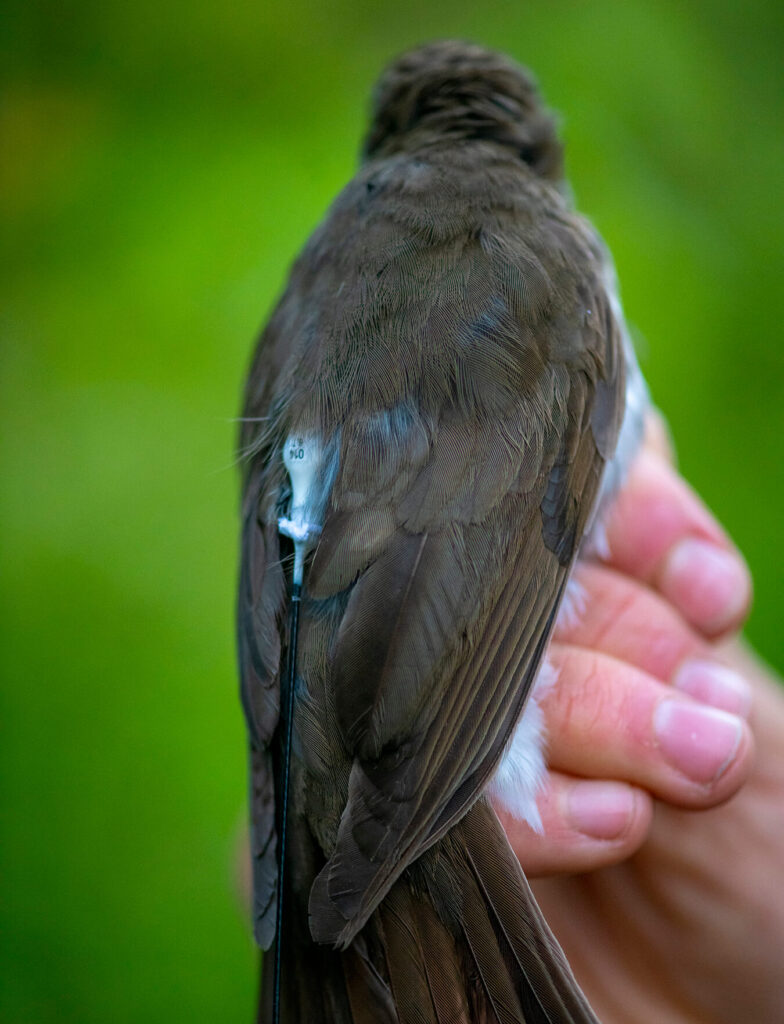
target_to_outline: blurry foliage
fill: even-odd
[[[4,836],[0,864],[4,884],[1,1017],[14,1023],[251,1020],[256,960],[234,890],[233,865],[244,804],[246,743],[235,691],[232,614],[236,548],[234,437],[240,383],[254,336],[283,282],[288,264],[338,188],[352,173],[371,83],[386,59],[412,43],[446,34],[471,38],[506,49],[535,70],[550,103],[562,112],[570,175],[581,208],[595,219],[616,256],[628,317],[637,327],[651,390],[673,425],[683,469],[746,551],[756,578],[757,604],[748,632],[769,659],[784,667],[779,595],[784,546],[780,536],[784,302],[783,95],[784,7],[777,3],[688,5],[658,0],[479,5],[463,2],[248,4],[7,0],[3,10],[0,205],[2,220],[2,503],[5,587],[2,600]]]

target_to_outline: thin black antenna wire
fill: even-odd
[[[286,700],[286,727],[283,754],[283,780],[280,851],[278,870],[278,887],[276,917],[276,936],[273,999],[273,1024],[280,1024],[280,992],[282,957],[283,902],[287,825],[287,812],[292,738],[298,626],[301,586],[298,582],[292,584],[290,615],[290,632]]]

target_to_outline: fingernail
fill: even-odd
[[[701,702],[745,718],[748,717],[752,698],[750,686],[742,676],[725,666],[707,660],[693,659],[684,663],[678,670],[673,679],[673,686]]]
[[[575,783],[569,791],[567,800],[568,818],[573,828],[595,839],[610,840],[618,838],[627,828],[634,812],[634,793],[629,787],[620,783],[608,782],[583,781]]]
[[[720,777],[732,761],[738,749],[742,735],[742,723],[737,717],[724,711],[676,700],[667,699],[660,702],[654,713],[653,721],[654,733],[663,754],[678,771],[693,781],[702,784],[714,782]]]
[[[749,580],[746,568],[737,555],[723,550],[709,542],[688,537],[677,544],[668,557],[662,577],[662,589],[695,622],[705,629],[718,632],[736,622],[747,606],[749,599]]]

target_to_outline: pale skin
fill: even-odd
[[[742,649],[734,636],[748,612],[751,590],[747,568],[727,537],[671,466],[666,436],[656,420],[611,516],[608,532],[610,559],[577,569],[587,600],[578,621],[560,624],[549,652],[560,678],[542,702],[550,739],[548,784],[539,802],[544,835],[501,813],[504,825],[547,917],[600,1019],[607,1024],[710,1024],[780,1022],[784,1005],[784,885],[784,697],[769,672]]]

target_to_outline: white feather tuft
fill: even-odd
[[[531,694],[488,790],[490,796],[518,820],[524,821],[539,835],[544,831],[536,797],[543,790],[547,771],[546,756],[546,730],[540,700],[557,681],[557,671],[546,659],[540,669]]]

